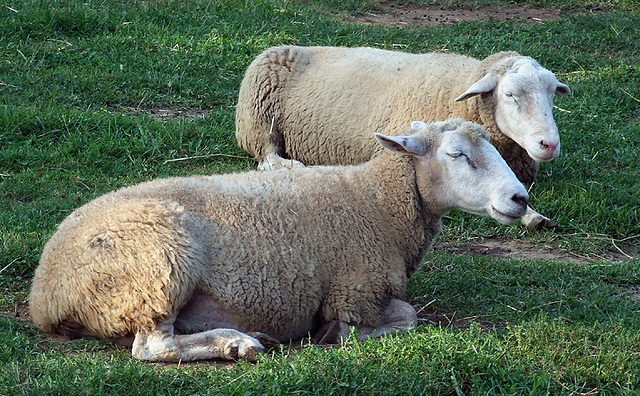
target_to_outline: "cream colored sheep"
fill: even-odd
[[[504,224],[516,222],[526,212],[528,193],[487,139],[488,134],[481,126],[458,119],[430,124],[414,121],[404,137],[376,136],[385,151],[364,164],[156,180],[106,194],[78,209],[62,222],[45,247],[29,293],[31,317],[40,329],[72,336],[78,334],[118,340],[134,335],[132,353],[135,358],[153,361],[171,361],[222,358],[254,359],[263,348],[261,341],[287,341],[315,332],[318,340],[334,342],[355,325],[363,338],[415,327],[417,313],[404,299],[407,278],[417,269],[441,228],[441,216],[452,208],[491,217]]]
[[[499,52],[482,61],[457,54],[433,53],[419,55],[365,48],[313,47],[282,46],[266,50],[254,60],[247,70],[240,88],[236,120],[236,136],[240,147],[258,159],[260,169],[296,165],[357,164],[370,159],[380,148],[371,135],[370,131],[396,135],[409,121],[417,119],[428,122],[458,117],[482,124],[491,134],[493,143],[519,179],[528,187],[534,182],[539,162],[548,162],[560,154],[560,139],[552,114],[554,95],[566,96],[570,91],[566,85],[558,82],[554,74],[540,66],[536,61],[513,52]],[[556,226],[550,220],[530,208],[522,221],[530,229]]]

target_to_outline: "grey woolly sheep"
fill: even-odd
[[[45,332],[59,332],[68,336],[85,335],[117,340],[134,337],[131,351],[135,358],[152,361],[255,358],[266,343],[281,342],[315,333],[316,340],[335,342],[348,334],[349,325],[358,328],[360,337],[378,336],[400,330],[408,330],[416,325],[416,311],[404,299],[407,279],[417,269],[441,228],[441,216],[452,208],[491,217],[504,224],[516,223],[526,210],[529,195],[488,139],[488,133],[479,125],[458,119],[430,124],[414,121],[403,136],[376,135],[378,142],[387,149],[362,165],[321,167],[156,180],[108,193],[77,209],[62,222],[45,247],[30,290],[30,311],[33,322]]]
[[[554,95],[566,96],[570,93],[568,86],[557,81],[555,75],[530,58],[511,52],[499,52],[481,61],[467,56],[444,53],[412,54],[368,48],[314,47],[282,46],[268,49],[258,56],[248,68],[240,88],[236,119],[236,136],[240,147],[258,159],[260,169],[298,165],[357,164],[368,160],[381,149],[369,131],[391,134],[398,133],[409,121],[417,119],[428,123],[456,116],[481,124],[490,132],[493,143],[521,182],[530,187],[534,182],[539,162],[548,162],[560,154],[560,139],[552,114]],[[556,226],[550,220],[530,208],[522,221],[530,229]]]

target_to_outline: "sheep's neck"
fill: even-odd
[[[427,252],[431,249],[433,239],[441,232],[441,225],[440,214],[436,214],[430,202],[430,197],[424,197],[420,194],[417,182],[414,162],[412,157],[383,154],[375,158],[364,166],[370,168],[375,174],[369,180],[374,181],[374,197],[377,208],[384,209],[385,228],[399,250],[405,252],[405,261],[407,265],[407,275],[410,276],[418,268]],[[380,166],[384,162],[388,162],[384,166]],[[384,172],[379,171],[384,168]]]

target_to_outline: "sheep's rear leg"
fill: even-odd
[[[368,338],[379,337],[389,334],[392,334],[409,331],[415,329],[417,325],[417,314],[414,308],[408,303],[404,301],[396,299],[392,299],[385,310],[384,317],[381,325],[375,328],[365,327],[359,328],[358,337],[359,340],[364,340]]]
[[[226,359],[230,360],[241,359],[255,361],[259,353],[263,352],[264,348],[258,340],[234,329],[215,329],[198,333],[183,335],[174,335],[173,324],[163,323],[158,325],[156,329],[148,334],[137,333],[133,343],[132,354],[136,359],[158,362],[171,362],[213,359]]]
[[[392,299],[386,308],[380,326],[375,328],[369,327],[361,327],[357,329],[358,331],[357,339],[362,340],[379,337],[389,334],[404,332],[415,329],[417,325],[417,315],[415,310],[409,303],[396,299]],[[334,320],[324,324],[313,338],[313,342],[321,344],[333,344],[338,343],[348,337],[351,329],[346,323],[338,320]]]
[[[259,163],[258,168],[260,170],[273,170],[285,168],[292,168],[305,167],[305,165],[298,161],[292,159],[288,159],[284,158],[273,152],[267,154],[263,160]]]
[[[521,220],[528,230],[540,230],[556,228],[557,224],[553,222],[553,221],[537,212],[528,206],[527,211]]]

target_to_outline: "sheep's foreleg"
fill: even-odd
[[[415,310],[409,303],[396,299],[392,299],[386,308],[380,326],[376,327],[358,327],[357,340],[364,340],[370,338],[380,337],[385,335],[408,331],[414,329],[417,325],[417,315]],[[324,324],[313,338],[313,343],[328,344],[334,344],[346,339],[349,336],[351,329],[346,323],[338,320],[334,320]]]
[[[173,325],[168,323],[160,323],[155,330],[147,334],[137,333],[133,345],[132,354],[135,358],[148,361],[165,362],[171,362],[213,359],[246,359],[255,362],[257,355],[265,349],[258,340],[234,329],[217,329],[186,335],[175,335],[173,331]]]
[[[291,159],[287,159],[280,156],[275,153],[268,153],[263,161],[259,162],[258,169],[261,170],[273,170],[285,168],[290,168],[305,167],[305,165],[298,161]]]
[[[528,230],[533,230],[537,229],[539,230],[556,228],[557,224],[553,222],[553,221],[537,212],[528,206],[526,214],[523,216],[521,220]]]

